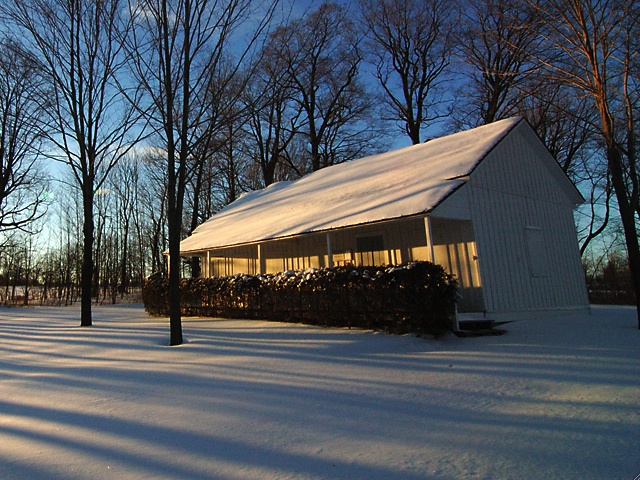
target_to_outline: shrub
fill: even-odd
[[[401,334],[406,333],[440,335],[451,329],[455,308],[456,282],[441,266],[426,262],[413,262],[399,266],[379,267],[340,267],[284,272],[272,275],[237,275],[229,277],[185,279],[181,280],[181,307],[184,315],[214,316],[229,318],[263,319],[338,327],[356,327]],[[148,281],[142,294],[147,312],[153,315],[168,315],[168,283],[166,279],[156,279]]]
[[[169,312],[168,293],[168,279],[160,277],[156,277],[144,283],[142,293],[142,297],[145,309],[149,314],[160,316],[165,315]]]

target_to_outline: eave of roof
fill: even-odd
[[[465,183],[468,177],[476,167],[507,134],[520,122],[521,118],[511,118],[466,131],[431,140],[426,143],[384,153],[329,167],[290,182],[280,182],[263,189],[245,194],[198,227],[191,236],[181,242],[181,253],[186,254],[214,248],[250,243],[377,222],[429,212]]]

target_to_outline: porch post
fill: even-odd
[[[435,255],[433,242],[432,227],[431,223],[430,216],[426,216],[424,220],[425,224],[425,229],[427,245],[429,248],[430,262],[435,264]]]
[[[265,266],[262,249],[262,244],[258,243],[257,246],[257,272],[260,276],[264,274],[266,269]]]
[[[211,277],[210,270],[210,251],[208,250],[206,252],[205,262],[205,267],[204,269],[206,279]]]
[[[326,236],[327,249],[328,261],[327,267],[329,267],[330,268],[334,266],[333,263],[333,252],[332,248],[331,237],[329,233],[327,233]]]

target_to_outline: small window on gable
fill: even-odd
[[[376,236],[360,237],[356,240],[357,244],[357,248],[358,252],[375,252],[384,250],[383,237],[381,234]]]
[[[531,276],[536,278],[548,276],[547,254],[545,246],[543,231],[540,227],[527,226],[525,229],[525,238],[528,256],[529,267]]]

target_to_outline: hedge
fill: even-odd
[[[288,271],[272,275],[238,275],[226,277],[185,279],[181,280],[181,306],[183,315],[231,318],[262,319],[337,327],[354,327],[400,334],[407,333],[440,335],[451,329],[454,314],[457,284],[454,278],[446,273],[442,267],[428,262],[413,262],[399,266],[379,267],[337,267],[299,271]],[[143,298],[147,312],[153,315],[168,316],[168,279],[160,278],[148,281],[143,290]]]

